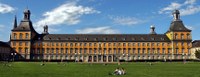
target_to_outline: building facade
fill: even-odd
[[[190,50],[192,46],[191,30],[187,29],[180,18],[180,14],[178,10],[173,11],[173,19],[171,23],[167,32],[163,34],[157,34],[155,31],[155,27],[153,26],[150,27],[151,32],[147,34],[48,34],[48,26],[44,26],[44,31],[41,35],[35,31],[32,25],[30,18],[31,12],[27,8],[24,12],[24,20],[23,18],[18,26],[16,18],[15,17],[14,26],[11,32],[11,39],[10,37],[11,46],[19,55],[14,59],[19,60],[32,60],[65,61],[70,61],[93,62],[109,62],[126,61],[149,60],[174,60],[191,59],[191,54]]]
[[[197,58],[196,57],[195,55],[196,51],[200,50],[200,40],[194,40],[192,43],[191,54],[191,58],[196,59],[199,59]]]

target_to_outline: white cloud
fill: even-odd
[[[128,26],[136,25],[137,24],[142,23],[142,20],[138,19],[134,17],[122,17],[118,16],[116,17],[110,17],[113,21],[115,24],[123,25]]]
[[[9,5],[1,3],[0,4],[0,13],[4,14],[5,13],[9,13],[14,11],[15,9]]]
[[[112,27],[106,26],[102,26],[104,27],[98,27],[88,28],[76,30],[76,33],[83,34],[114,34],[121,33],[119,31],[111,28]]]
[[[171,12],[175,9],[179,9],[181,13],[180,12],[181,16],[182,16],[195,14],[200,12],[200,6],[195,4],[196,2],[196,0],[187,0],[183,3],[172,2],[169,6],[168,4],[168,6],[161,9],[160,9],[158,13],[161,14],[171,14]]]
[[[191,30],[194,30],[194,27],[186,25],[186,29],[187,28]]]
[[[45,18],[40,19],[38,22],[37,21],[35,25],[37,30],[40,30],[37,28],[40,28],[46,24],[50,26],[63,25],[63,24],[70,25],[78,24],[81,20],[80,21],[80,17],[84,15],[96,13],[100,13],[100,11],[98,11],[91,7],[87,7],[80,5],[77,4],[77,1],[72,1],[74,2],[68,2],[59,6],[56,8],[55,8],[52,10],[44,13],[43,16]]]
[[[178,3],[174,2],[171,3],[171,4],[166,7],[161,9],[159,12],[159,14],[166,13],[168,13],[168,11],[171,11],[175,9],[179,9],[182,5]]]
[[[197,1],[195,0],[187,0],[183,3],[186,4],[193,4]]]

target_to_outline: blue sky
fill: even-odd
[[[23,11],[28,7],[31,11],[31,19],[34,25],[34,27],[38,33],[42,33],[44,25],[49,25],[49,30],[50,34],[86,34],[88,33],[97,34],[148,34],[150,30],[150,26],[153,25],[156,27],[156,31],[159,35],[165,33],[168,29],[173,18],[171,12],[175,9],[179,9],[181,13],[181,19],[184,23],[186,27],[192,30],[193,41],[194,40],[200,39],[199,32],[200,34],[200,0],[0,0],[0,41],[8,41],[13,25],[14,15],[16,15],[18,20],[18,24],[22,20],[23,16]]]

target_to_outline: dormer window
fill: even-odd
[[[85,40],[88,40],[88,38],[85,38]]]
[[[113,38],[113,40],[117,40],[117,38]]]
[[[161,38],[161,40],[166,40],[163,38]]]
[[[132,40],[135,40],[135,38],[132,38]]]
[[[143,36],[142,38],[141,36],[141,40],[144,40]]]
[[[104,41],[108,39],[106,38],[104,38]]]
[[[25,27],[22,27],[23,30],[25,30]]]
[[[122,38],[122,40],[126,40],[126,38]]]
[[[99,38],[94,38],[95,41],[99,40],[97,39]]]
[[[155,38],[151,38],[151,40],[155,40]]]
[[[78,36],[77,38],[76,36],[75,40],[79,40]]]

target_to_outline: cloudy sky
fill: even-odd
[[[49,25],[49,30],[50,34],[145,34],[149,33],[149,29],[151,25],[155,25],[157,34],[161,34],[165,33],[168,29],[172,20],[171,12],[175,9],[179,9],[181,13],[181,19],[184,23],[186,27],[192,30],[193,40],[200,39],[200,21],[199,23],[200,17],[200,0],[0,0],[0,41],[8,41],[13,25],[14,16],[17,15],[18,24],[22,20],[23,16],[23,10],[27,8],[31,10],[31,19],[34,25],[34,27],[38,33],[42,33],[43,27],[45,25]]]

